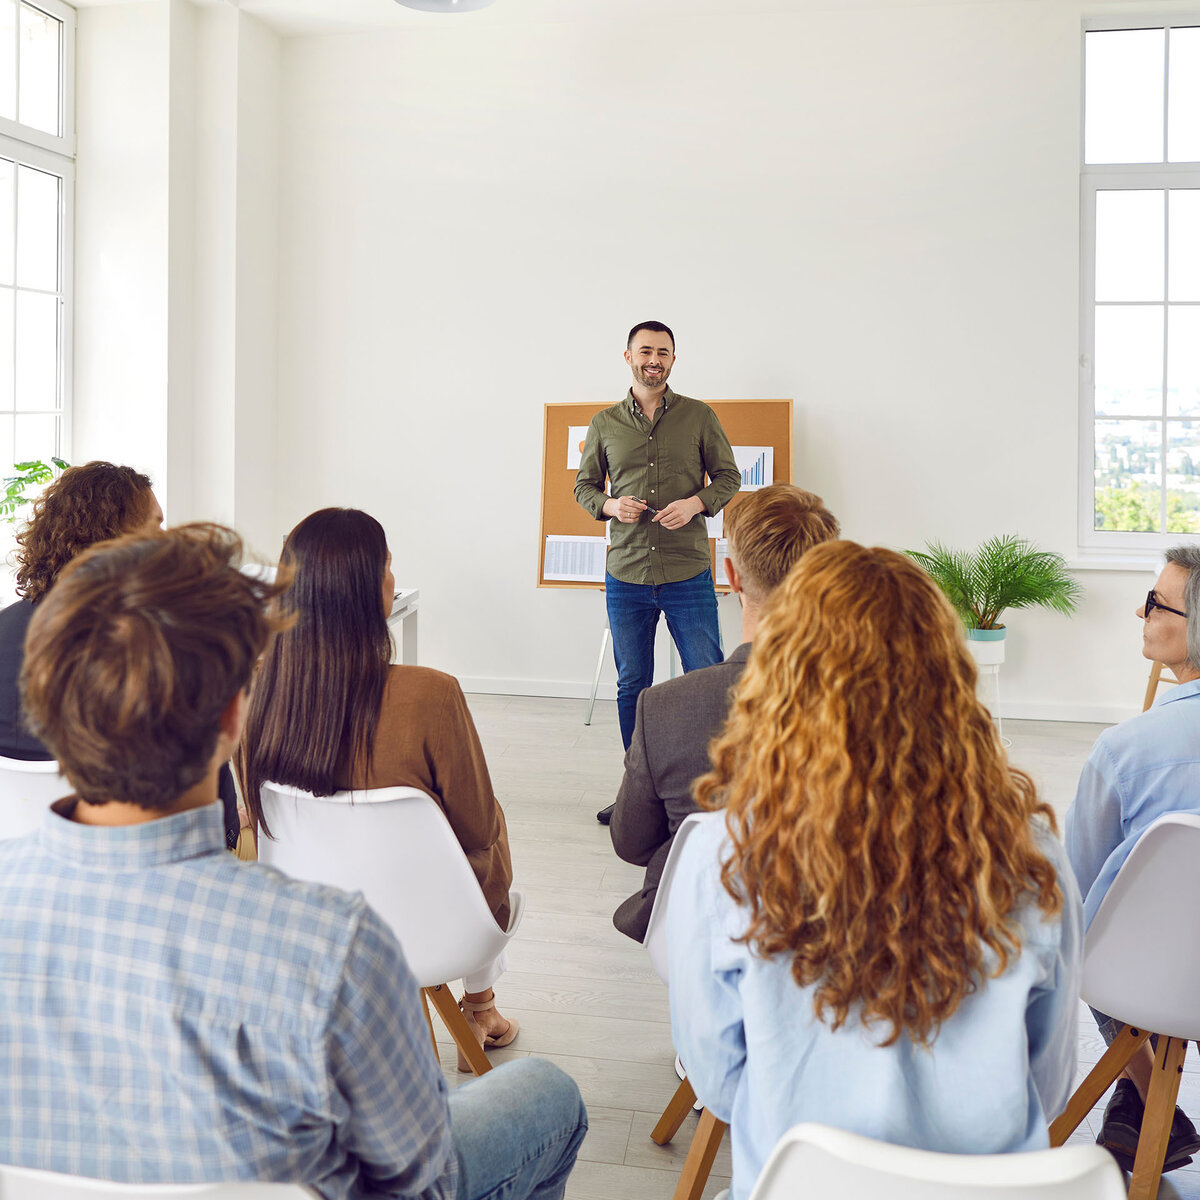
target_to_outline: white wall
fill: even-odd
[[[275,503],[276,221],[280,38],[257,20],[226,6],[195,6],[187,0],[157,0],[83,10],[79,16],[78,145],[74,461],[104,457],[150,472],[171,522],[206,518],[235,524],[261,554],[277,550]]]
[[[798,482],[822,494],[855,539],[910,548],[932,537],[963,544],[1012,530],[1069,555],[1075,553],[1079,195],[1080,5],[1070,0],[927,4],[882,3],[846,11],[656,17],[503,26],[453,17],[411,33],[288,39],[283,48],[279,328],[280,532],[320,504],[360,504],[388,526],[398,578],[422,588],[422,660],[459,674],[467,687],[579,693],[592,672],[603,610],[600,595],[535,589],[543,404],[620,397],[628,383],[622,336],[635,319],[666,319],[679,336],[678,390],[702,397],[795,397]],[[1148,576],[1086,572],[1087,599],[1078,618],[1013,613],[1004,688],[1009,713],[1111,720],[1137,708],[1146,673],[1133,608]]]

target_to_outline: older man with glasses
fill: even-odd
[[[1137,615],[1143,619],[1143,655],[1166,665],[1181,682],[1148,711],[1102,732],[1084,767],[1066,823],[1066,847],[1084,899],[1085,921],[1089,924],[1134,844],[1153,821],[1168,812],[1200,813],[1200,643],[1200,547],[1180,546],[1167,551],[1165,566]],[[1149,1046],[1144,1045],[1117,1083],[1096,1142],[1108,1148],[1126,1169],[1132,1168],[1154,1061]],[[1200,1146],[1200,1137],[1189,1118],[1177,1107],[1163,1171],[1187,1165]],[[1109,1045],[1123,1025],[1093,1009],[1102,1036]]]

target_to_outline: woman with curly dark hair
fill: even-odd
[[[1082,919],[1080,899],[1050,812],[1027,775],[1009,766],[987,712],[975,698],[976,671],[954,612],[928,576],[902,554],[841,541],[810,549],[773,596],[724,729],[711,746],[712,771],[697,783],[697,800],[708,809],[680,856],[668,911],[671,1012],[676,1045],[700,1102],[732,1126],[733,1198],[744,1200],[780,1134],[799,1121],[816,1121],[898,1144],[948,1152],[996,1153],[1048,1146],[1047,1122],[1063,1108],[1074,1077]]]

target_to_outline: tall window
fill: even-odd
[[[1178,540],[1178,533],[1200,533],[1200,16],[1190,23],[1142,28],[1091,28],[1085,34],[1084,161],[1082,193],[1084,266],[1081,358],[1083,422],[1080,511],[1080,544],[1096,547],[1158,547]]]
[[[10,474],[8,464],[69,454],[69,430],[71,319],[71,234],[73,222],[74,145],[74,10],[56,0],[0,0],[0,474]]]

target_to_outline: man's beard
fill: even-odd
[[[655,387],[660,386],[665,383],[670,373],[670,369],[665,369],[657,374],[647,374],[642,368],[635,366],[634,371],[635,380],[640,384],[650,387]]]

